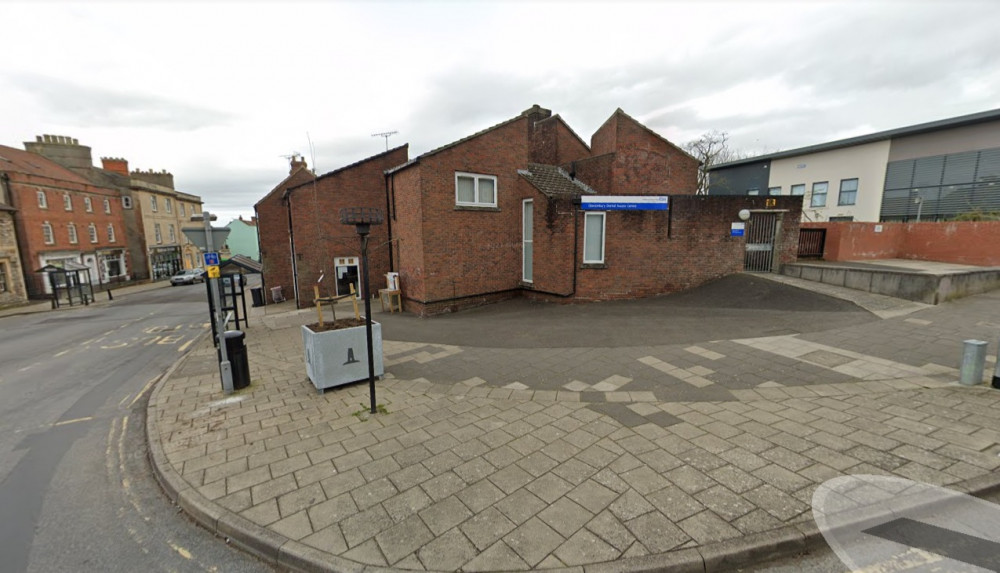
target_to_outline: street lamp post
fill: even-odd
[[[368,240],[371,225],[377,225],[383,222],[382,212],[378,208],[358,207],[340,209],[341,224],[354,224],[360,237],[361,244],[363,285],[362,294],[364,298],[365,310],[366,340],[367,346],[370,395],[370,413],[375,415],[377,411],[374,368],[374,359],[369,280],[369,273],[367,252]]]

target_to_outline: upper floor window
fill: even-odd
[[[152,212],[158,212],[158,199],[156,196],[152,196],[151,199],[151,208]]]
[[[44,242],[45,244],[50,245],[54,244],[54,237],[53,228],[51,224],[47,221],[42,224],[42,230]]]
[[[98,233],[96,225],[94,223],[90,223],[88,227],[90,242],[93,243],[98,243]]]
[[[8,292],[9,288],[8,282],[8,278],[7,263],[0,261],[0,293]]]
[[[497,178],[493,176],[457,172],[456,177],[456,204],[462,206],[473,206],[496,207],[497,203],[496,196],[496,188]]]
[[[42,209],[48,209],[47,201],[47,197],[45,191],[39,191],[37,193],[38,206]]]
[[[796,184],[791,186],[791,196],[805,196],[805,184]]]
[[[123,196],[122,199],[122,204],[123,208],[127,209],[131,209],[133,205],[132,198],[133,197],[127,196]]]
[[[747,195],[750,196],[758,196],[759,194],[759,189],[757,188],[752,188],[747,190]]]
[[[103,201],[104,205],[104,212],[107,214],[111,214],[111,204],[109,199],[105,198]]]
[[[840,190],[838,200],[838,205],[855,205],[858,188],[858,181],[857,177],[852,179],[845,179],[840,181]]]
[[[68,226],[68,232],[69,242],[72,244],[78,244],[78,236],[76,227],[74,223],[70,223]]]
[[[184,204],[182,203],[178,203],[179,208],[179,212],[181,217],[186,217],[186,209]]]
[[[583,263],[588,264],[604,264],[605,232],[605,212],[585,212],[584,231],[584,244]]]
[[[769,187],[768,191],[768,195],[773,196],[780,196],[781,194],[781,187],[779,186],[777,187]]]
[[[92,199],[89,197],[85,197],[84,200],[85,211],[88,212],[93,212]]]
[[[173,212],[172,204],[172,200],[169,198],[165,198],[165,207],[166,211],[168,214],[172,214]]]
[[[72,197],[66,192],[63,196],[64,203],[64,207],[66,211],[72,211],[73,207],[72,202]]]
[[[108,223],[106,231],[107,231],[107,238],[109,243],[113,243],[116,241],[115,230],[113,224]]]
[[[169,226],[169,241],[172,243],[176,243],[176,234],[175,227],[172,223]]]
[[[161,227],[160,223],[154,223],[154,230],[155,242],[158,244],[162,243],[162,238]]]
[[[813,207],[822,207],[826,206],[826,202],[828,186],[828,182],[817,182],[813,184],[812,195],[810,206]]]

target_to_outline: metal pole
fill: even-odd
[[[997,358],[991,384],[993,388],[1000,389],[1000,344],[998,344]]]
[[[370,414],[377,414],[374,367],[373,342],[371,312],[371,305],[369,287],[369,275],[367,251],[368,238],[368,234],[363,234],[361,238],[363,278],[363,293],[365,305],[366,325],[366,336],[370,394]]]
[[[209,289],[216,313],[212,318],[214,323],[218,325],[217,329],[221,361],[220,366],[224,394],[231,394],[234,390],[231,367],[225,342],[224,331],[226,325],[219,292],[218,278],[209,278]],[[211,217],[209,211],[203,211],[204,224],[206,237],[206,252],[214,252],[211,222]]]

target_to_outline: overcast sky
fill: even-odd
[[[0,0],[5,55],[0,60],[0,144],[18,147],[40,134],[68,135],[91,147],[97,165],[101,156],[124,157],[133,169],[170,170],[178,190],[196,194],[224,221],[253,214],[253,206],[288,174],[288,155],[298,152],[321,174],[385,150],[385,139],[370,134],[393,130],[390,147],[409,143],[412,157],[510,118],[536,103],[561,115],[585,141],[618,107],[679,145],[709,130],[729,131],[732,146],[745,151],[776,151],[1000,107],[1000,3],[996,1],[796,2],[423,2],[73,2]]]

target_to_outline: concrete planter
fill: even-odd
[[[368,380],[367,346],[365,326],[361,326],[316,333],[303,324],[302,329],[307,375],[317,389],[322,390],[362,380]],[[374,356],[374,372],[376,377],[384,375],[382,335],[380,323],[372,322],[372,336]]]

